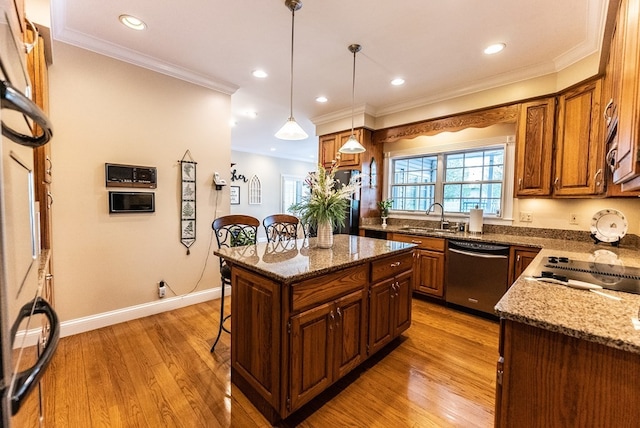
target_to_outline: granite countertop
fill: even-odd
[[[531,264],[509,289],[496,306],[496,313],[501,317],[581,339],[587,340],[631,352],[640,353],[640,330],[635,329],[640,309],[640,295],[603,289],[602,293],[620,298],[616,300],[584,290],[575,289],[560,285],[539,282],[528,277],[540,273],[535,271],[539,262],[549,256],[566,256],[573,260],[586,261],[593,261],[597,254],[582,252],[560,252],[555,250],[543,249]],[[636,251],[635,256],[617,253],[613,250],[603,250],[602,248],[596,251],[606,251],[615,262],[631,267],[640,267],[640,260]]]
[[[398,254],[412,251],[414,244],[340,234],[334,236],[334,246],[329,249],[318,248],[315,238],[278,242],[266,242],[248,246],[216,249],[214,254],[225,259],[228,263],[238,265],[272,279],[284,283],[291,283],[360,264],[366,261],[372,261],[393,254]]]
[[[562,231],[557,233],[560,239],[511,233],[488,233],[478,234],[422,231],[401,225],[390,225],[383,229],[380,225],[366,225],[362,229],[464,240],[524,246],[542,249],[530,265],[509,289],[495,307],[496,313],[501,317],[581,339],[587,340],[631,352],[640,353],[640,306],[640,295],[603,289],[604,294],[616,296],[622,300],[616,300],[584,290],[575,289],[560,285],[538,282],[527,277],[538,274],[538,264],[550,256],[564,256],[574,260],[591,262],[605,254],[608,262],[636,268],[640,268],[640,249],[636,246],[637,237],[624,237],[619,248],[603,243],[597,244],[587,239],[578,240]],[[511,232],[517,232],[519,228],[511,228]]]

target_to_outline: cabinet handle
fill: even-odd
[[[53,206],[54,201],[53,197],[50,191],[47,191],[47,197],[48,201],[47,208],[51,208],[52,204]]]
[[[612,172],[614,172],[616,168],[617,146],[617,142],[611,146],[611,147],[609,151],[607,152],[605,160],[606,163],[609,167]]]
[[[554,187],[557,191],[559,187],[559,185],[558,187],[559,177],[556,177],[556,178],[554,182]]]
[[[519,255],[516,256],[516,261],[519,262],[520,262],[521,256]]]
[[[335,318],[333,310],[331,310],[329,316],[330,320],[329,329],[332,330],[335,322]]]
[[[422,241],[416,240],[411,240],[411,243],[416,244],[422,244]]]
[[[614,106],[613,105],[614,102],[613,97],[607,104],[604,109],[604,113],[603,113],[606,124],[608,126],[610,125],[612,118],[612,117],[609,113],[608,115],[610,109]]]
[[[399,262],[394,262],[396,263],[393,263],[389,266],[393,268],[400,266],[401,263]]]
[[[523,180],[524,179],[520,178],[518,180],[518,186],[519,190],[522,190],[522,186]]]
[[[599,181],[597,181],[597,177],[602,174],[602,169],[598,169],[598,170],[594,175],[594,181],[596,182],[596,186],[599,187],[600,187],[601,182]]]
[[[336,311],[338,316],[338,321],[337,319],[336,325],[339,325],[341,321],[342,317],[342,313],[339,307],[338,307]]]
[[[48,155],[45,159],[48,164],[48,166],[46,169],[46,173],[47,175],[51,175],[52,173],[52,162]]]

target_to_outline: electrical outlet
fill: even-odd
[[[530,212],[522,212],[521,210],[520,215],[520,222],[532,222],[532,213]]]
[[[578,224],[578,220],[577,215],[576,213],[571,213],[570,216],[569,224],[576,225]]]
[[[158,284],[158,297],[161,298],[165,297],[166,293],[166,284],[162,279]]]

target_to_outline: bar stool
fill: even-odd
[[[263,223],[268,241],[273,242],[293,240],[297,239],[298,231],[299,219],[293,215],[285,214],[275,214],[264,218]]]
[[[218,249],[257,244],[257,230],[260,224],[259,220],[253,217],[245,215],[227,215],[214,220],[212,227],[215,232]],[[224,323],[232,314],[224,316],[224,304],[225,290],[227,286],[231,286],[231,269],[223,258],[220,258],[220,269],[222,289],[221,288],[220,320],[218,332],[210,351],[213,352],[220,338],[222,331],[230,333],[228,329],[224,327]]]

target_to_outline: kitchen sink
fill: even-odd
[[[424,227],[419,227],[405,226],[401,228],[401,230],[413,233],[441,233],[454,234],[458,231],[451,229],[430,228]]]

